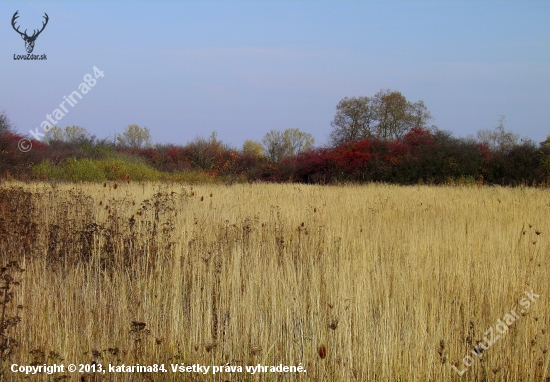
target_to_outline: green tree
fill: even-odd
[[[137,148],[150,147],[152,143],[150,133],[148,127],[141,127],[135,124],[130,124],[132,125],[127,126],[124,133],[118,135],[117,140],[122,147]]]
[[[262,140],[265,148],[266,155],[273,161],[278,162],[285,157],[292,156],[309,149],[313,147],[315,141],[313,136],[309,133],[303,132],[296,128],[290,128],[283,131],[272,130],[265,135]]]

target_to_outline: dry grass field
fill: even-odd
[[[1,380],[169,381],[550,381],[550,226],[550,191],[531,188],[395,186],[382,185],[312,186],[288,184],[204,185],[114,183],[73,185],[26,184],[13,182],[0,185],[0,257],[3,268],[0,295],[0,324]],[[55,364],[147,365],[164,364],[167,373],[63,373],[29,376],[11,371],[12,365]],[[246,365],[303,366],[303,373],[246,372]],[[171,364],[211,366],[208,374],[171,372]],[[230,372],[225,365],[242,368],[243,372]],[[214,376],[212,366],[224,366]]]

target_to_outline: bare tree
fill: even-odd
[[[487,143],[491,150],[498,150],[506,152],[510,150],[514,147],[518,145],[519,135],[514,133],[510,131],[506,131],[504,127],[505,117],[501,115],[499,118],[498,124],[493,130],[489,129],[481,130],[477,132],[477,137],[480,142]]]
[[[336,116],[330,125],[334,128],[330,135],[330,141],[334,146],[364,139],[374,136],[384,140],[393,140],[401,138],[413,128],[428,128],[427,123],[432,117],[422,101],[413,103],[407,100],[400,92],[388,90],[381,90],[373,97],[363,97],[345,98],[338,103]],[[429,128],[434,129],[435,125]]]
[[[1,111],[0,114],[0,134],[2,134],[8,132],[13,132],[13,126],[7,115],[5,111]]]

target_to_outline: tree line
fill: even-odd
[[[97,160],[116,157],[126,161],[137,161],[156,170],[167,173],[200,171],[222,180],[322,183],[326,184],[342,182],[384,182],[402,184],[429,183],[438,184],[453,182],[486,183],[506,185],[531,184],[547,184],[550,179],[550,135],[546,141],[536,144],[505,129],[503,116],[495,128],[482,130],[474,137],[458,138],[430,123],[432,118],[423,101],[411,102],[398,91],[382,90],[371,97],[345,97],[336,106],[336,112],[331,124],[332,129],[327,146],[316,147],[313,135],[295,128],[268,131],[261,141],[246,140],[241,148],[235,148],[219,140],[215,131],[208,138],[198,137],[184,145],[153,144],[149,128],[131,124],[113,141],[97,138],[80,126],[52,127],[42,142],[33,141],[33,150],[26,152],[18,150],[17,143],[23,137],[16,133],[6,113],[0,112],[0,174],[29,179],[37,178],[37,168],[61,166],[81,160]]]

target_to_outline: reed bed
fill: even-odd
[[[550,191],[532,188],[399,186],[379,185],[311,186],[290,184],[193,185],[124,182],[99,184],[43,184],[5,183],[0,186],[0,266],[4,266],[0,305],[5,310],[0,334],[1,380],[24,380],[24,374],[10,372],[11,365],[69,364],[140,365],[164,364],[168,373],[63,373],[33,376],[31,380],[178,381],[550,381],[550,287],[549,283],[550,235]],[[242,366],[243,373],[172,373],[170,364]],[[517,313],[501,338],[485,350],[478,344],[510,311]],[[304,373],[245,373],[245,365],[303,365]],[[526,291],[538,295],[525,308]]]

